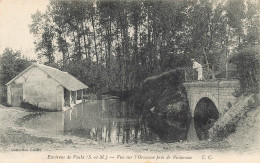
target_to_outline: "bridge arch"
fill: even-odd
[[[203,98],[207,98],[211,100],[215,105],[219,113],[221,113],[219,104],[218,100],[219,99],[212,94],[213,93],[207,92],[201,92],[198,94],[196,94],[196,97],[195,95],[192,101],[191,108],[191,113],[193,118],[194,116],[195,109],[199,101]]]
[[[201,128],[204,133],[205,134],[198,135],[199,139],[203,139],[208,136],[207,135],[207,131],[204,129],[214,124],[214,120],[216,120],[216,117],[221,117],[236,101],[236,97],[233,95],[234,91],[240,87],[239,81],[237,80],[225,80],[221,81],[215,81],[195,82],[197,81],[183,83],[184,86],[187,92],[187,96],[192,117],[193,122],[190,127],[190,131],[194,131],[201,133]],[[206,99],[207,99],[209,104],[210,103],[212,104],[205,108],[211,108],[209,113],[203,112],[207,114],[201,114],[204,116],[201,116],[203,120],[201,121],[205,121],[203,117],[208,117],[206,125],[205,122],[202,128],[198,127],[199,131],[197,131],[196,127],[194,128],[196,122],[195,122],[198,117],[197,115],[194,117],[195,114],[197,114],[196,107],[201,101],[205,100]],[[212,108],[216,108],[214,110],[212,113]],[[207,112],[207,109],[203,110]],[[212,115],[218,115],[216,116],[211,117],[213,116]]]
[[[211,99],[207,97],[202,97],[198,102],[195,108],[194,115],[194,122],[195,130],[199,139],[202,140],[207,139],[208,137],[208,129],[210,129],[217,120],[219,117],[219,111],[214,103]]]

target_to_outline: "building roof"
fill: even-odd
[[[67,89],[71,91],[74,91],[83,89],[87,89],[89,87],[71,75],[67,72],[64,72],[52,67],[41,64],[34,63],[26,69],[10,81],[5,85],[7,85],[11,84],[11,83],[23,74],[29,70],[34,67],[37,67],[48,75],[52,78],[57,82]]]

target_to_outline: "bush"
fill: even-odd
[[[136,91],[134,95],[134,101],[136,112],[141,114],[147,121],[147,125],[159,136],[161,140],[173,142],[186,139],[187,133],[189,128],[191,115],[190,110],[188,106],[188,101],[185,89],[183,85],[184,79],[183,74],[181,69],[175,69],[163,73],[159,75],[150,77],[144,80],[141,90]]]
[[[235,64],[236,66],[237,72],[237,76],[240,82],[240,88],[239,93],[240,95],[244,93],[257,93],[259,88],[258,80],[259,76],[259,52],[258,47],[254,47],[256,48],[246,48],[241,50],[231,58],[230,58],[229,62]]]

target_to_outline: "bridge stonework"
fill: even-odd
[[[212,81],[204,82],[204,81],[188,83],[184,83],[184,87],[186,88],[188,98],[192,116],[193,118],[196,106],[198,104],[199,100],[205,97],[206,97],[213,101],[219,113],[219,117],[220,117],[230,108],[229,104],[233,105],[236,101],[236,97],[234,97],[233,92],[234,94],[235,90],[239,88],[239,81],[237,80],[233,80],[229,81]]]

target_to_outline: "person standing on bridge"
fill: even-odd
[[[193,62],[193,69],[195,69],[198,73],[198,79],[199,81],[203,80],[203,72],[202,65],[197,62],[193,59],[191,59]]]

